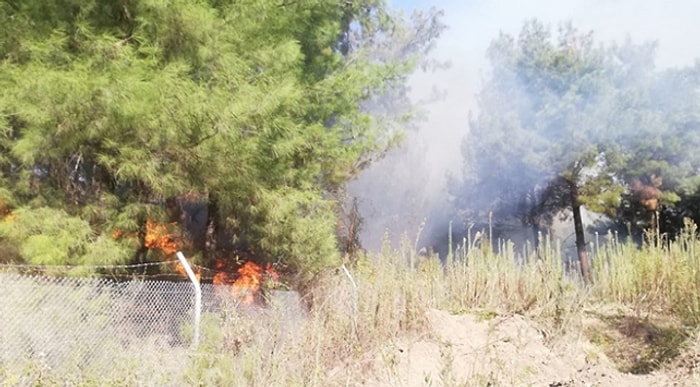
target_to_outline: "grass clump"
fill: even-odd
[[[596,283],[593,288],[593,295],[603,301],[621,303],[679,317],[686,325],[695,326],[700,323],[700,259],[698,248],[697,226],[687,219],[683,232],[673,241],[653,235],[648,235],[644,244],[640,247],[630,243],[621,243],[614,237],[610,238],[610,242],[597,252],[595,262]]]

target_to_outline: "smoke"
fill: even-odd
[[[700,55],[700,46],[694,42],[700,34],[700,25],[696,21],[700,4],[693,0],[679,0],[663,2],[648,0],[535,0],[531,1],[509,0],[444,1],[391,0],[391,5],[408,13],[415,9],[439,8],[445,11],[443,21],[449,28],[441,36],[433,53],[435,60],[450,62],[449,68],[430,72],[417,72],[411,80],[410,99],[423,107],[424,115],[416,131],[411,131],[402,147],[393,151],[384,159],[371,167],[351,185],[350,192],[359,199],[359,207],[364,223],[361,240],[366,249],[378,249],[386,230],[394,243],[405,233],[414,241],[421,232],[421,245],[434,245],[447,236],[447,226],[450,221],[456,222],[447,189],[448,175],[460,175],[462,162],[460,143],[468,138],[470,114],[477,114],[475,98],[488,74],[487,47],[501,32],[517,36],[525,21],[535,18],[554,29],[562,22],[570,21],[579,31],[593,31],[597,43],[622,42],[629,37],[636,43],[657,41],[656,64],[659,69],[692,65]]]

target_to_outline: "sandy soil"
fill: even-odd
[[[620,372],[601,350],[582,337],[553,341],[547,339],[547,331],[540,326],[520,315],[504,317],[478,313],[455,315],[439,310],[431,310],[428,314],[430,333],[424,337],[395,343],[387,348],[377,361],[377,375],[363,385],[390,386],[622,386],[689,386],[697,383],[672,372],[657,371],[647,375],[636,375]]]

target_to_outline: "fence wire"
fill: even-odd
[[[117,365],[137,366],[146,362],[160,367],[167,363],[179,367],[172,359],[180,350],[185,359],[192,340],[194,292],[191,282],[177,282],[138,280],[120,282],[102,278],[93,279],[85,278],[55,277],[0,273],[0,370],[30,368],[23,372],[30,374],[60,369],[64,374],[73,370],[82,374],[87,370],[96,375]],[[234,301],[218,286],[203,284],[202,289],[202,305],[204,311],[215,311]],[[158,357],[165,353],[172,358],[166,362]]]

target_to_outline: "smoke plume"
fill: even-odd
[[[517,36],[525,21],[535,18],[555,31],[559,24],[570,21],[579,31],[593,31],[596,42],[607,44],[631,39],[636,43],[657,42],[656,64],[659,69],[692,65],[700,55],[700,46],[695,41],[700,32],[700,25],[696,21],[700,3],[693,0],[679,0],[663,2],[648,0],[578,0],[574,1],[544,0],[523,1],[513,0],[440,1],[392,0],[391,5],[408,13],[416,9],[426,9],[433,6],[444,10],[443,22],[449,27],[441,36],[432,55],[437,60],[451,63],[449,68],[428,72],[417,72],[411,80],[410,99],[422,107],[425,116],[417,123],[418,129],[410,131],[402,147],[391,152],[382,160],[369,168],[350,186],[350,192],[358,198],[360,212],[364,219],[361,240],[366,249],[378,249],[386,231],[395,244],[404,232],[412,241],[420,236],[420,245],[435,245],[446,241],[448,222],[459,223],[452,208],[447,188],[448,176],[460,174],[463,161],[459,144],[468,139],[470,114],[477,114],[475,99],[489,72],[486,54],[487,47],[501,32]]]

